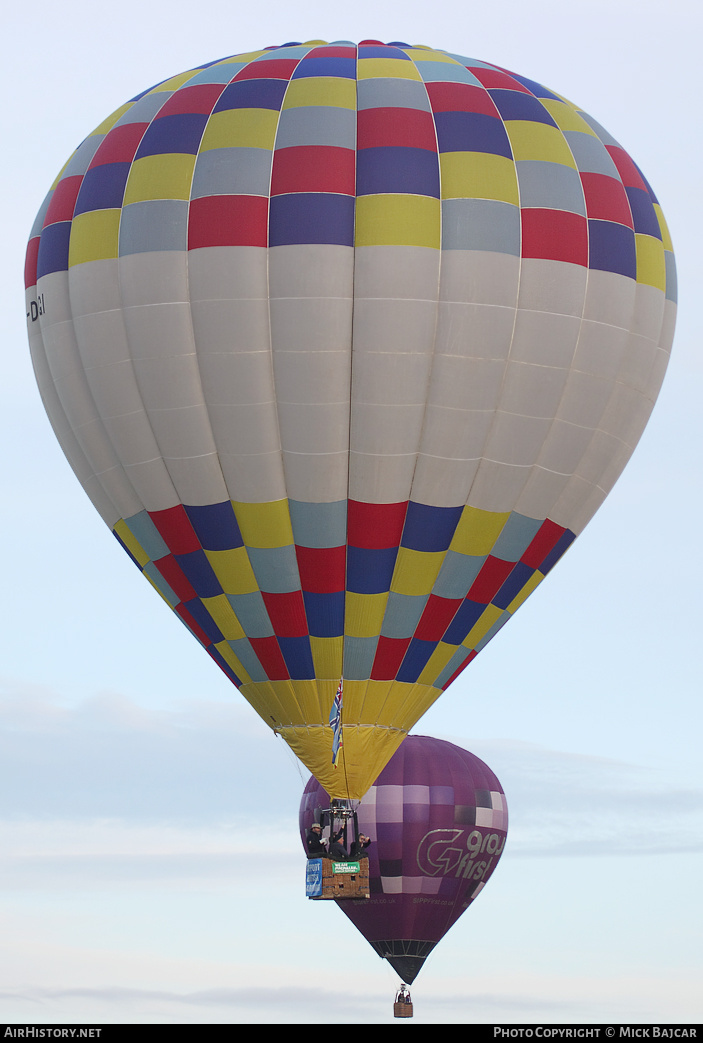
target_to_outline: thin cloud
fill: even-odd
[[[485,759],[496,771],[507,794],[510,818],[508,845],[512,857],[599,857],[703,852],[703,789],[672,785],[671,775],[665,771],[601,757],[592,757],[511,741],[473,744],[473,752]]]
[[[69,706],[48,690],[20,691],[13,687],[0,695],[0,818],[109,818],[139,821],[209,823],[256,816],[261,806],[280,803],[281,779],[297,811],[297,798],[309,777],[282,740],[274,737],[247,706],[204,700],[185,702],[165,711],[140,707],[123,695],[103,693]]]
[[[193,701],[158,710],[138,706],[123,694],[103,693],[70,705],[47,690],[8,688],[0,697],[0,822],[62,822],[53,858],[58,880],[82,873],[104,879],[109,872],[116,879],[194,876],[199,858],[206,878],[225,876],[233,861],[247,862],[247,848],[240,838],[253,835],[262,816],[267,832],[274,828],[292,852],[297,849],[297,806],[308,774],[280,739],[274,738],[249,709],[235,702]],[[486,759],[497,772],[507,793],[510,812],[509,848],[513,857],[592,857],[703,852],[703,790],[676,786],[665,771],[508,740],[473,745],[473,751]],[[147,828],[163,839],[165,826],[180,830],[178,851],[162,856],[141,842],[139,830]],[[34,851],[15,858],[9,877],[39,878],[51,859]],[[106,854],[91,847],[103,822],[110,822],[110,870]],[[89,849],[66,824],[73,821],[93,824]],[[202,829],[214,831],[203,848]],[[241,836],[236,845],[230,841],[235,826]]]

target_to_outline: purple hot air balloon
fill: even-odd
[[[337,903],[382,958],[386,958],[405,982],[412,983],[430,952],[486,885],[506,844],[508,817],[505,795],[496,775],[478,757],[450,743],[432,737],[408,736],[358,806],[359,830],[371,837],[369,860],[371,899]],[[329,808],[329,795],[312,776],[301,799],[300,825],[303,842],[319,808]]]

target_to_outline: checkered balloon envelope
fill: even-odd
[[[88,135],[56,178],[35,222],[26,256],[27,317],[32,356],[45,407],[70,464],[102,517],[144,576],[268,725],[277,731],[331,793],[360,798],[413,725],[515,613],[591,518],[628,461],[649,416],[666,368],[673,334],[676,288],[671,244],[659,203],[640,170],[614,138],[577,106],[534,81],[490,63],[429,47],[370,41],[293,43],[229,57],[182,72],[130,99]],[[345,679],[341,747],[334,767],[329,715],[341,678]]]

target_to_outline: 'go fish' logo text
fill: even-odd
[[[507,836],[495,833],[484,834],[475,829],[469,832],[465,829],[455,828],[445,828],[430,831],[421,839],[417,852],[417,864],[423,873],[430,876],[445,875],[452,875],[458,878],[482,879],[489,867],[501,853]],[[488,859],[475,861],[480,854],[489,855]]]

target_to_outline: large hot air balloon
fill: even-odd
[[[26,270],[28,328],[35,369],[47,412],[70,463],[97,509],[144,575],[266,722],[275,729],[330,792],[360,798],[417,720],[517,610],[587,523],[623,469],[646,423],[665,371],[673,333],[676,270],[660,206],[640,171],[620,145],[585,112],[531,79],[465,56],[402,43],[309,41],[229,57],[181,73],[124,103],[84,140],[58,175],[31,231]],[[341,769],[331,767],[330,706],[341,677],[345,678]]]
[[[429,737],[411,735],[407,737],[363,799],[357,810],[359,830],[372,838],[368,849],[371,898],[367,900],[341,900],[336,902],[381,957],[385,957],[405,982],[412,983],[430,952],[482,890],[494,870],[505,845],[508,823],[507,806],[503,789],[491,769],[476,756],[448,742]],[[329,796],[313,776],[307,784],[300,804],[300,826],[303,845],[318,808],[329,809]]]

